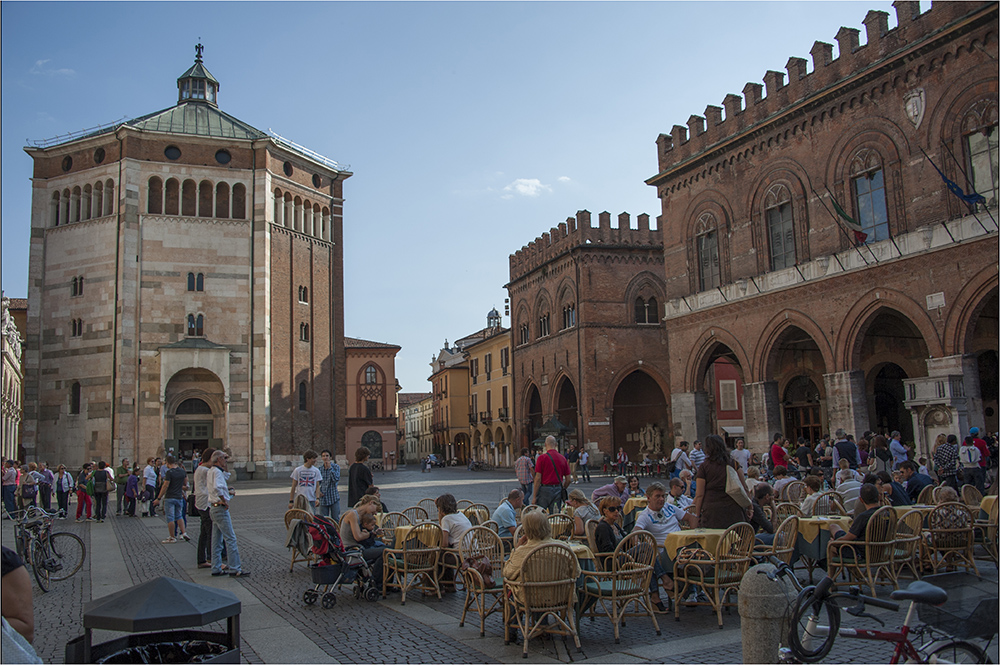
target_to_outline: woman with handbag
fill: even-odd
[[[93,473],[94,496],[95,507],[94,508],[95,518],[97,522],[103,522],[107,515],[108,497],[111,492],[115,491],[112,473],[107,468],[107,463],[102,460],[98,464],[98,469]]]
[[[64,520],[68,514],[69,498],[74,486],[72,475],[66,471],[66,466],[61,464],[57,467],[57,471],[54,480],[54,486],[56,493],[59,518]]]
[[[733,469],[735,473],[734,482],[739,482],[749,505],[749,496],[738,463],[730,457],[723,439],[716,435],[709,435],[704,442],[705,460],[698,469],[696,475],[696,492],[694,511],[699,517],[699,525],[706,528],[725,529],[737,523],[748,521],[749,517],[748,511],[752,511],[752,507],[745,510],[728,490],[727,484],[731,486],[729,469]],[[739,490],[735,487],[734,494]]]

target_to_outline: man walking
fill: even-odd
[[[589,483],[591,480],[589,472],[589,453],[584,449],[580,451],[579,462],[579,466],[580,474],[585,481]]]
[[[736,443],[736,448],[731,453],[731,457],[739,463],[744,475],[748,472],[751,459],[751,452],[745,448],[745,441],[742,439],[738,439]]]
[[[688,457],[691,464],[691,471],[694,473],[705,460],[706,456],[702,449],[702,442],[696,439],[693,443],[693,449]]]
[[[248,576],[250,572],[242,570],[236,537],[232,523],[229,508],[231,497],[228,487],[227,455],[222,451],[216,451],[211,457],[212,467],[209,472],[208,483],[208,490],[213,530],[212,576],[219,576],[227,574],[237,577]],[[227,551],[228,569],[222,570],[222,553],[224,544]]]
[[[212,448],[206,448],[203,454],[203,460],[193,474],[193,482],[195,498],[195,504],[199,514],[200,522],[199,536],[197,546],[197,564],[199,568],[210,568],[212,556],[212,523],[210,509],[209,486],[209,472],[212,467],[211,457],[216,451]]]
[[[571,446],[567,453],[566,458],[570,468],[571,480],[573,483],[577,482],[577,469],[579,458],[579,454],[575,446]]]
[[[524,447],[521,451],[521,455],[515,462],[514,466],[517,479],[521,486],[521,489],[525,497],[533,497],[534,464],[528,454],[528,449]]]
[[[125,497],[125,492],[128,481],[131,474],[131,470],[128,458],[123,458],[119,467],[116,467],[114,471],[114,478],[116,485],[116,515],[121,515],[123,511],[123,505]]]
[[[293,507],[296,496],[302,495],[314,513],[316,508],[317,491],[323,479],[322,473],[314,466],[318,456],[314,450],[308,450],[303,454],[304,464],[294,469],[291,475],[292,483],[289,503],[289,507]]]
[[[41,507],[47,512],[51,512],[51,502],[54,480],[54,474],[48,467],[47,461],[39,463],[39,473],[41,477],[38,484],[38,491]]]
[[[153,504],[159,503],[166,496],[166,506],[165,510],[169,535],[161,543],[176,543],[175,535],[186,541],[191,541],[184,527],[184,510],[186,506],[185,495],[188,485],[186,471],[177,465],[176,460],[171,454],[166,457],[167,468],[159,495]]]
[[[545,453],[538,456],[535,467],[534,483],[532,503],[548,509],[550,514],[562,509],[562,490],[569,485],[570,475],[569,466],[564,456],[557,452],[557,442],[553,436],[547,436],[545,442]]]
[[[338,522],[340,517],[339,492],[337,485],[340,479],[341,472],[339,464],[334,463],[332,453],[328,450],[322,450],[321,455],[322,464],[319,468],[322,478],[319,489],[319,514],[328,517]]]
[[[974,437],[970,435],[966,437],[962,446],[959,450],[958,456],[962,467],[963,479],[963,484],[974,485],[982,494],[984,490],[984,470],[981,466],[981,452],[975,444]]]

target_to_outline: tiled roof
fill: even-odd
[[[9,309],[14,310],[27,310],[28,306],[28,302],[26,298],[9,298]]]
[[[344,340],[345,344],[345,348],[374,348],[393,349],[391,348],[402,349],[397,345],[384,343],[345,336]]]
[[[398,397],[399,407],[406,407],[431,397],[432,393],[429,392],[425,393],[399,393]]]

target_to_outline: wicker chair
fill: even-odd
[[[812,516],[828,516],[833,515],[846,517],[847,513],[840,501],[840,495],[835,491],[827,491],[818,495],[813,505]]]
[[[806,495],[806,486],[804,482],[796,480],[784,486],[781,491],[779,498],[783,501],[787,501],[799,505]]]
[[[523,636],[523,657],[527,658],[529,639],[544,633],[573,636],[575,645],[579,651],[580,643],[574,616],[574,607],[576,599],[576,584],[580,571],[578,561],[568,545],[560,543],[539,546],[529,553],[523,562],[516,580],[504,579],[504,607],[505,645],[510,643],[509,627],[516,626]]]
[[[419,501],[416,505],[424,509],[428,519],[433,519],[429,516],[434,516],[433,520],[437,518],[437,508],[435,499],[425,498]],[[462,510],[461,506],[459,506],[459,510]]]
[[[531,505],[524,505],[521,511],[520,516],[522,518],[529,513],[535,511],[540,511],[544,514],[548,515],[548,510],[532,503]]]
[[[879,577],[885,577],[894,588],[898,588],[895,575],[894,558],[896,526],[897,521],[896,514],[891,506],[885,506],[877,510],[870,518],[866,528],[865,539],[842,542],[831,541],[827,547],[828,575],[836,581],[841,572],[846,572],[849,577],[869,586],[873,596],[877,596],[876,585]],[[854,556],[856,552],[863,548],[863,557]]]
[[[474,504],[460,511],[470,520],[473,526],[478,526],[489,520],[490,514],[488,508],[482,504]]]
[[[981,544],[987,556],[1000,568],[1000,562],[998,562],[998,502],[993,502],[990,512],[986,520],[977,520],[975,524],[976,542]]]
[[[383,534],[382,540],[387,546],[392,547],[395,541],[395,531],[396,527],[410,525],[411,523],[409,519],[406,515],[400,512],[390,512],[382,515],[380,527],[382,528]]]
[[[461,511],[468,507],[473,505],[473,501],[465,499],[457,500],[457,507],[459,511]]]
[[[610,557],[611,553],[603,553],[599,552],[596,541],[596,532],[599,521],[591,519],[587,521],[585,525],[587,544],[591,551],[593,552],[596,569],[600,571],[605,570],[604,561]]]
[[[788,502],[782,502],[775,505],[774,521],[783,521],[788,517],[793,515],[801,518],[804,516],[798,505]]]
[[[966,505],[956,502],[940,504],[928,515],[928,534],[923,544],[927,562],[936,574],[939,568],[951,566],[963,566],[978,576],[979,575],[974,559],[974,516]]]
[[[307,510],[294,508],[285,511],[284,520],[287,534],[291,528],[293,521],[298,520],[308,524],[313,522],[313,514]],[[293,572],[295,563],[302,562],[309,564],[315,562],[315,556],[311,551],[311,546],[309,553],[303,556],[299,549],[295,547],[290,547],[292,555],[289,572]]]
[[[754,546],[753,554],[755,558],[774,556],[786,564],[791,565],[798,534],[798,517],[790,514],[778,527],[774,532],[774,536],[771,546],[759,545]]]
[[[708,602],[685,603],[688,604],[709,604],[716,611],[719,628],[723,628],[722,609],[729,594],[737,591],[742,577],[755,562],[752,555],[753,545],[755,541],[753,527],[746,523],[738,523],[728,528],[722,535],[711,560],[685,563],[678,561],[674,563],[674,586],[673,595],[675,620],[680,620],[680,601],[693,585],[700,587],[708,594]]]
[[[927,485],[922,489],[918,495],[916,503],[920,505],[930,505],[933,503],[934,499],[933,495],[936,488],[934,485]]]
[[[897,521],[896,536],[896,544],[893,555],[896,578],[900,577],[904,568],[908,568],[915,579],[920,579],[920,542],[923,524],[923,514],[918,510],[911,510],[904,513]]]
[[[485,636],[485,618],[496,611],[502,611],[503,593],[502,568],[505,556],[504,546],[496,532],[481,525],[471,529],[464,534],[459,550],[463,565],[477,558],[483,558],[489,561],[493,570],[491,585],[487,585],[482,575],[473,566],[463,570],[462,579],[465,587],[466,595],[460,626],[464,626],[468,610],[474,605],[480,616],[480,636]]]
[[[661,633],[649,599],[649,591],[654,562],[658,551],[655,538],[648,531],[636,530],[621,540],[613,553],[605,563],[605,571],[583,572],[584,585],[582,591],[584,596],[583,607],[588,609],[586,616],[605,615],[612,621],[616,645],[620,643],[619,629],[626,616],[649,616],[652,620],[657,636]],[[635,607],[633,611],[627,611],[630,605]]]
[[[972,510],[974,515],[978,514],[983,497],[982,495],[976,487],[972,485],[967,484],[962,487],[961,496],[961,501]]]
[[[490,519],[482,523],[480,526],[488,528],[495,533],[499,535],[499,525],[495,520]]]
[[[416,524],[408,534],[405,542],[399,543],[384,552],[383,561],[384,566],[382,592],[384,598],[389,587],[398,588],[401,593],[401,604],[405,605],[407,591],[416,590],[435,593],[440,600],[441,595],[437,572],[441,551],[440,546],[442,533],[439,525],[431,522]]]
[[[929,502],[929,505],[937,504],[939,499],[939,495],[940,491],[945,487],[940,485],[933,487],[932,495],[932,501]]]
[[[402,513],[409,519],[411,524],[416,524],[423,521],[427,521],[429,519],[427,510],[419,506],[412,506],[403,510]]]
[[[547,519],[552,531],[552,538],[565,541],[572,537],[575,526],[575,522],[573,518],[561,513],[549,515]]]

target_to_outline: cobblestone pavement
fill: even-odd
[[[302,603],[302,591],[312,586],[307,569],[299,564],[289,573],[290,553],[284,548],[285,530],[282,518],[289,486],[286,480],[240,482],[231,508],[244,569],[253,573],[244,579],[212,578],[207,569],[197,569],[194,543],[162,544],[167,528],[162,518],[111,517],[104,523],[57,522],[57,530],[71,531],[83,537],[89,552],[82,571],[69,580],[53,583],[49,594],[34,590],[37,650],[45,662],[63,662],[65,642],[82,633],[82,606],[88,601],[163,575],[229,590],[243,602],[241,651],[243,662],[440,662],[521,662],[521,646],[502,644],[502,620],[498,613],[486,619],[486,637],[479,637],[478,616],[472,613],[463,628],[458,626],[465,593],[445,594],[443,599],[408,596],[407,606],[400,606],[398,594],[374,603],[356,600],[348,587],[339,592],[337,605],[330,609]],[[656,636],[649,618],[630,618],[620,630],[620,644],[614,644],[613,629],[608,619],[581,621],[581,652],[562,640],[531,640],[528,662],[725,663],[742,661],[740,618],[735,610],[725,615],[722,631],[709,607],[682,608],[679,622],[671,614],[657,616],[662,635]],[[492,507],[517,484],[510,471],[476,473],[454,468],[423,473],[413,468],[374,473],[389,508],[399,510],[445,491]],[[891,655],[889,646],[841,638],[826,662],[870,662]],[[998,577],[992,563],[980,562],[980,571],[994,583]],[[873,611],[893,627],[904,617],[881,610]],[[879,627],[875,620],[849,618],[851,627]],[[592,482],[579,485],[586,493],[609,480],[595,475]],[[13,537],[9,522],[2,529],[5,544]],[[98,633],[94,642],[110,639],[111,633]],[[198,525],[194,519],[190,531],[196,536]],[[209,630],[225,630],[221,622]]]

